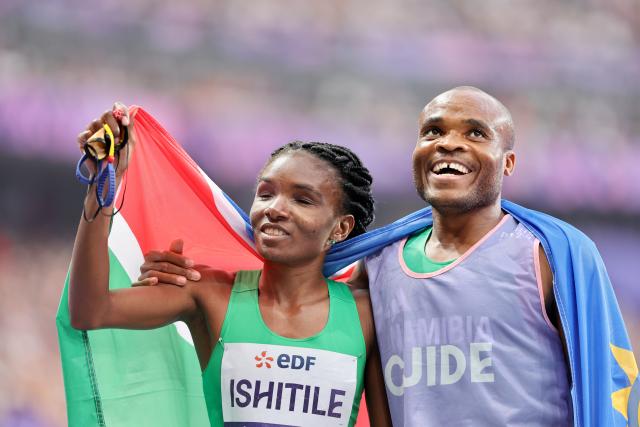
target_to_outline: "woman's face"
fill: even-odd
[[[343,240],[353,227],[353,217],[349,215],[341,215],[342,192],[336,171],[324,161],[304,151],[293,151],[282,154],[267,165],[259,177],[255,196],[250,213],[250,220],[254,233],[257,250],[265,260],[290,265],[302,265],[318,259],[329,249],[328,239]]]

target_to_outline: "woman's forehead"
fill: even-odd
[[[337,172],[331,164],[326,161],[321,159],[310,153],[300,150],[284,152],[270,162],[263,170],[258,180],[272,181],[278,179],[284,179],[295,182],[302,185],[317,187],[332,183],[338,183],[337,176]]]

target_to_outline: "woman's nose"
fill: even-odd
[[[288,215],[288,211],[286,208],[286,203],[282,197],[274,197],[269,205],[265,208],[264,212],[268,219],[272,221],[285,219]]]

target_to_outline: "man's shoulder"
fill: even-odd
[[[364,257],[364,264],[368,266],[370,264],[379,261],[383,258],[391,256],[397,256],[398,252],[398,246],[403,246],[406,241],[407,236],[399,239],[391,242],[388,244],[379,248],[374,252]]]
[[[546,254],[549,258],[549,262],[556,278],[556,283],[574,283],[573,278],[577,272],[587,273],[591,275],[595,272],[605,272],[604,263],[595,243],[584,233],[572,225],[560,219],[548,214],[519,206],[512,203],[506,207],[503,200],[503,208],[531,231],[541,242],[544,249],[550,251]]]
[[[509,201],[503,200],[502,207],[520,223],[530,230],[536,237],[547,240],[549,244],[566,244],[570,245],[581,244],[585,244],[595,249],[595,244],[586,234],[571,224],[561,219],[547,213],[524,207]]]

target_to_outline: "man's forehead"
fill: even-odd
[[[492,96],[477,88],[463,86],[448,91],[438,96],[426,105],[420,114],[419,121],[421,132],[429,126],[447,121],[494,130],[500,135],[506,147],[510,150],[514,148],[515,138],[513,120],[509,111],[502,103]]]
[[[505,107],[489,95],[479,90],[471,89],[454,89],[439,95],[425,106],[420,115],[420,122],[431,121],[437,121],[449,118],[456,118],[464,120],[473,119],[491,122],[501,122],[508,118],[509,114]]]

